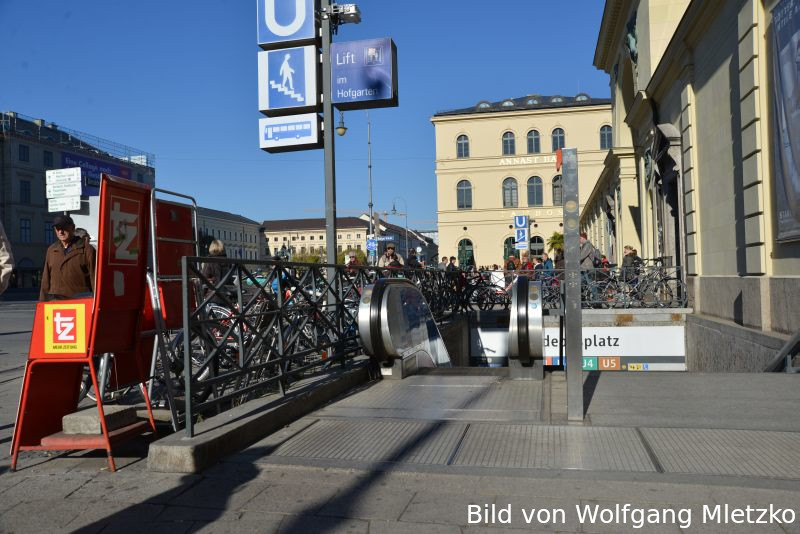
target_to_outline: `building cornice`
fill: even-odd
[[[646,122],[652,118],[651,100],[648,98],[648,94],[644,91],[638,91],[631,106],[631,108],[623,121],[632,129],[637,129],[647,125]]]
[[[627,19],[627,15],[631,8],[631,4],[630,0],[606,0],[601,24],[598,35],[593,62],[595,67],[611,75],[616,56],[619,28],[624,28],[624,23]]]
[[[609,102],[608,104],[597,104],[577,106],[569,106],[553,108],[545,108],[525,110],[517,110],[505,112],[481,112],[467,113],[455,115],[435,116],[431,117],[430,121],[435,124],[441,122],[468,121],[483,119],[503,119],[556,114],[569,114],[611,111],[612,106]]]

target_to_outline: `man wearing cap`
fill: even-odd
[[[402,267],[404,263],[402,257],[395,253],[395,244],[391,242],[387,244],[385,252],[381,257],[378,262],[378,267]]]
[[[85,240],[75,236],[75,224],[69,215],[58,215],[53,222],[53,228],[58,240],[47,248],[40,292],[40,301],[62,298],[71,298],[83,293],[92,293],[94,286],[96,253],[94,247]]]

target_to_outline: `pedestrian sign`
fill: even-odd
[[[368,239],[367,242],[366,247],[368,251],[376,251],[377,249],[377,240],[375,239]]]
[[[313,110],[318,104],[317,72],[317,58],[315,46],[306,46],[260,52],[258,58],[259,110],[269,116],[277,116]]]

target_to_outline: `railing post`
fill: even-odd
[[[183,300],[183,334],[184,368],[185,408],[185,429],[187,438],[193,438],[192,384],[191,347],[191,331],[189,307],[190,301],[189,297],[190,285],[188,273],[188,264],[189,258],[182,256],[181,265],[182,270]],[[164,370],[166,374],[170,370]]]

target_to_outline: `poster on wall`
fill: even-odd
[[[800,240],[800,0],[783,0],[772,10],[774,43],[772,62],[774,81],[774,126],[777,143],[773,143],[778,236],[778,241]]]

